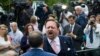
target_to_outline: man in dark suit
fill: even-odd
[[[71,39],[69,38],[71,37],[59,36],[59,25],[57,21],[53,19],[48,19],[45,24],[46,30],[46,37],[44,37],[44,49],[45,51],[53,53],[58,55],[59,56],[75,56],[74,48],[73,48]]]
[[[75,11],[76,23],[80,25],[82,28],[83,31],[88,21],[87,18],[87,16],[86,16],[84,11],[82,7],[80,6],[75,6]]]
[[[63,34],[69,36],[71,36],[71,38],[73,41],[74,46],[76,50],[80,50],[81,48],[82,40],[82,36],[83,34],[81,26],[75,23],[75,19],[76,20],[74,15],[70,15],[68,18],[68,20],[69,24],[64,27],[64,29]]]
[[[43,37],[41,33],[39,32],[33,31],[29,34],[29,38],[28,38],[30,46],[31,46],[30,50],[29,50],[25,53],[20,56],[56,56],[58,55],[53,54],[43,51],[42,46],[43,48]]]

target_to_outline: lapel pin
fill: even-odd
[[[70,51],[72,49],[69,48],[66,50]]]

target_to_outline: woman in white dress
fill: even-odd
[[[10,46],[11,46],[10,42],[11,40],[9,36],[7,35],[7,31],[8,29],[6,25],[2,24],[0,26],[0,55],[2,55],[7,51],[8,51]]]

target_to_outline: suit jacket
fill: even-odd
[[[47,52],[44,51],[40,49],[32,49],[21,55],[22,56],[57,56],[57,55]]]
[[[20,46],[24,53],[30,48],[30,46],[28,42],[27,44],[28,39],[29,38],[25,35],[24,35],[21,40]]]
[[[75,56],[76,55],[75,52],[74,47],[73,49],[72,43],[70,37],[66,38],[68,37],[63,36],[59,36],[60,43],[61,47],[60,45],[61,49],[60,52],[56,55],[61,56]],[[47,37],[44,37],[44,50],[48,52],[50,52],[56,54],[53,50],[50,44],[47,39]]]
[[[85,14],[83,13],[81,13],[81,14],[77,16],[76,14],[76,23],[80,25],[82,28],[83,31],[88,21]]]
[[[78,37],[76,39],[74,38],[71,39],[73,40],[74,44],[76,50],[80,50],[81,48],[80,49],[83,39],[82,37],[83,33],[81,26],[77,24],[76,23],[73,30],[73,34],[74,34]],[[68,34],[70,30],[68,29],[70,29],[70,25],[66,25],[64,28],[64,32],[63,32],[65,36],[67,32]]]

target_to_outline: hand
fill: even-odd
[[[10,45],[6,45],[2,47],[7,48],[10,47],[8,46]]]
[[[10,45],[9,47],[10,49],[14,49],[16,48],[12,45]]]
[[[66,36],[71,36],[72,37],[70,33],[66,33]]]
[[[70,36],[76,39],[77,36],[75,34],[74,35],[72,31],[71,33],[69,33]]]

